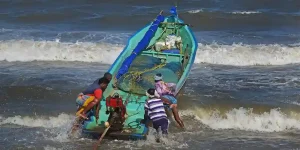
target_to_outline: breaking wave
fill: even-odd
[[[203,9],[196,9],[194,10],[189,10],[188,13],[195,14],[196,13],[203,12]]]
[[[12,124],[29,127],[35,127],[52,128],[63,127],[70,123],[74,120],[74,116],[69,115],[62,113],[55,117],[38,117],[22,116],[18,115],[18,116],[3,118],[5,117],[0,117],[0,125],[8,124]]]
[[[47,116],[49,117],[37,116],[34,117],[30,116],[19,116],[21,115],[10,117],[4,117],[0,118],[0,126],[3,125],[11,124],[26,127],[39,127],[50,133],[50,135],[45,133],[41,133],[41,137],[54,141],[65,142],[69,142],[68,133],[72,126],[72,122],[73,122],[75,118],[74,116],[63,113],[62,113],[57,116]]]
[[[98,62],[108,64],[112,64],[118,56],[125,46],[120,44],[100,43],[85,42],[67,43],[56,41],[43,41],[21,40],[12,40],[8,41],[0,41],[0,61],[35,61],[33,60],[41,61],[71,61],[94,62]],[[197,55],[195,59],[195,63],[203,63],[216,64],[240,66],[257,65],[280,65],[300,63],[300,46],[289,46],[277,44],[269,44],[249,45],[240,43],[238,44],[227,45],[214,43],[208,44],[203,44],[199,43],[198,48]]]
[[[300,126],[299,113],[293,113],[287,114],[283,112],[279,109],[271,109],[270,111],[266,111],[262,113],[254,113],[252,108],[244,108],[234,108],[224,113],[221,113],[217,110],[211,110],[209,111],[201,108],[197,108],[191,111],[182,111],[182,115],[193,116],[202,123],[212,129],[217,130],[227,129],[242,130],[248,131],[265,132],[277,132],[295,129],[299,130]]]
[[[233,108],[225,112],[221,112],[217,110],[210,110],[203,108],[192,108],[188,110],[184,110],[180,112],[182,116],[192,116],[194,119],[199,121],[206,126],[212,129],[217,130],[231,129],[238,130],[250,131],[263,132],[278,132],[291,130],[295,129],[300,131],[300,114],[296,112],[284,112],[278,108],[271,109],[260,113],[254,112],[253,108],[245,108],[241,107],[239,108]],[[59,116],[46,118],[44,117],[24,117],[18,116],[3,118],[2,117],[0,121],[0,125],[8,124],[12,124],[29,127],[41,127],[50,130],[54,136],[51,136],[50,139],[56,141],[60,141],[62,142],[68,140],[67,133],[68,129],[71,127],[71,123],[74,119],[71,115],[63,114],[57,115]],[[199,123],[198,126],[202,126]]]
[[[262,12],[256,11],[234,11],[236,12],[232,12],[232,14],[244,14],[242,15],[247,14],[247,15],[250,14],[257,14]]]

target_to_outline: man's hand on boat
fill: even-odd
[[[78,114],[78,116],[86,120],[88,120],[87,116],[84,114]]]

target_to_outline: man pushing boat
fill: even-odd
[[[75,121],[71,130],[71,134],[72,134],[78,129],[80,124],[84,119],[88,119],[87,117],[87,113],[90,112],[91,109],[96,106],[96,111],[95,113],[96,121],[98,120],[99,116],[98,116],[100,108],[100,100],[102,99],[103,93],[107,87],[110,81],[106,78],[104,77],[99,79],[98,83],[94,83],[92,84],[86,89],[78,95],[77,100],[76,98],[77,110],[76,115],[77,117]]]
[[[98,83],[101,78],[105,78],[109,80],[110,82],[112,78],[112,74],[108,72],[106,72],[103,77],[97,79],[92,83],[94,84],[98,84]]]
[[[167,116],[164,107],[163,102],[160,98],[156,98],[155,93],[156,93],[155,89],[154,89],[151,88],[146,91],[146,94],[148,98],[144,106],[145,113],[144,114],[144,118],[142,121],[142,123],[147,124],[146,121],[147,123],[149,119],[152,121],[153,125],[157,132],[157,135],[159,135],[159,128],[160,128],[163,135],[167,135],[168,133],[169,121],[167,118]],[[159,137],[155,137],[157,138],[156,141],[159,142]]]
[[[156,96],[162,99],[165,105],[166,103],[167,105],[167,107],[172,110],[174,118],[181,128],[185,128],[184,127],[183,121],[180,118],[178,113],[177,104],[177,100],[174,95],[174,90],[170,90],[175,88],[174,87],[177,85],[174,83],[165,83],[163,80],[163,75],[160,73],[159,73],[155,75],[155,88],[157,92]]]
[[[109,85],[109,81],[107,78],[103,77],[104,78],[100,78],[97,84],[94,83],[92,84],[86,89],[81,93],[79,94],[77,100],[76,98],[76,102],[78,106],[78,110],[76,114],[76,115],[81,117],[85,119],[87,119],[86,114],[89,111],[95,106],[97,106],[97,108],[95,114],[96,119],[98,119],[98,115],[100,107],[99,104],[100,100],[102,99],[103,93],[107,87],[108,83]]]
[[[103,77],[97,79],[83,92],[81,92],[76,100],[76,102],[79,108],[78,109],[76,115],[80,116],[85,119],[88,119],[80,113],[78,112],[81,111],[82,111],[86,113],[86,110],[83,109],[83,107],[87,107],[86,108],[90,110],[88,106],[89,103],[92,102],[90,105],[95,104],[94,103],[93,99],[98,99],[94,96],[97,95],[98,97],[101,95],[100,99],[101,97],[102,99],[102,95],[107,86],[111,80],[112,78],[112,74],[108,72],[106,72]],[[94,93],[90,91],[87,96],[84,92],[88,92],[87,91],[88,89],[93,90],[91,89],[95,88],[95,92]],[[98,89],[98,88],[100,84],[100,89]],[[95,106],[93,105],[93,106],[91,108]],[[97,116],[97,113],[96,114]]]

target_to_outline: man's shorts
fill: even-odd
[[[85,106],[89,105],[87,104],[94,100],[94,96],[82,95],[83,96],[78,96],[76,100],[76,104],[81,107]]]
[[[177,100],[174,96],[170,95],[164,95],[161,97],[163,97],[167,99],[172,103],[170,104],[177,104]],[[165,107],[168,107],[166,108],[171,109],[170,106],[171,105],[165,105]]]
[[[153,128],[155,128],[158,132],[159,127],[161,127],[162,134],[168,134],[169,122],[170,121],[166,118],[163,118],[152,122],[153,124]]]

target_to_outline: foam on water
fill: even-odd
[[[49,146],[50,145],[48,145],[44,147],[44,150],[62,150],[62,149]]]
[[[195,62],[198,63],[222,64],[225,65],[244,66],[253,65],[283,65],[287,64],[300,63],[300,47],[290,47],[283,45],[275,44],[267,45],[263,44],[255,45],[247,45],[242,43],[229,45],[220,45],[216,43],[207,45],[199,44],[198,50]]]
[[[189,120],[190,116],[195,119],[190,122],[186,122],[186,132],[174,133],[170,132],[168,138],[162,138],[162,142],[159,144],[155,143],[154,129],[150,128],[148,137],[146,141],[123,141],[122,146],[126,148],[151,146],[154,147],[165,147],[166,149],[179,148],[188,148],[189,146],[181,135],[198,134],[197,130],[204,125],[211,129],[218,130],[231,129],[238,130],[262,132],[279,132],[293,130],[293,129],[300,130],[300,119],[298,113],[292,113],[286,114],[279,109],[272,109],[259,114],[258,113],[254,113],[252,108],[234,108],[224,113],[221,113],[217,110],[209,110],[201,108],[192,108],[189,110],[180,111],[184,120]],[[7,124],[14,124],[29,127],[41,127],[46,131],[41,133],[36,133],[39,135],[41,134],[45,139],[58,142],[70,142],[68,134],[73,118],[71,115],[61,114],[55,117],[24,117],[18,116],[3,118],[0,123],[0,125]],[[202,124],[197,124],[191,123],[198,120]],[[117,141],[113,141],[113,145],[118,146]],[[53,147],[47,146],[45,148],[51,149]],[[193,131],[192,133],[188,131]],[[50,135],[46,133],[50,133]]]
[[[247,15],[254,14],[258,14],[263,12],[257,11],[239,11],[225,12],[223,10],[223,13],[238,14]],[[203,9],[194,9],[186,11],[191,14],[195,14],[205,12],[215,12],[220,11],[219,9],[213,10],[208,10],[204,11]]]
[[[235,14],[241,14],[245,15],[246,13],[246,15],[253,14],[257,14],[262,12],[256,11],[235,11],[230,13]]]
[[[42,61],[72,61],[93,62],[112,63],[121,51],[123,46],[120,46],[116,44],[102,43],[90,43],[86,42],[82,43],[79,42],[75,43],[60,43],[59,41],[53,42],[55,41],[42,41],[20,40],[16,41],[13,40],[9,41],[0,41],[0,51],[2,55],[0,56],[0,60],[13,61],[31,61],[35,60]]]
[[[0,41],[0,60],[13,61],[31,61],[35,60],[42,61],[71,61],[94,62],[109,64],[113,63],[125,46],[125,45],[105,43],[78,42],[76,43],[62,43],[58,41],[42,41],[20,40],[12,40],[8,41]],[[203,44],[199,43],[195,63],[204,63],[228,65],[240,66],[255,65],[283,65],[287,64],[300,63],[300,46],[290,46],[275,44],[265,45],[267,44],[249,45],[240,43],[238,44],[227,45],[214,43],[210,44]]]
[[[68,133],[72,126],[72,122],[74,121],[75,117],[67,114],[62,113],[57,116],[51,116],[47,117],[39,116],[32,117],[28,116],[22,116],[6,117],[8,118],[3,117],[0,121],[0,125],[11,124],[28,127],[38,127],[42,128],[48,133],[50,133],[50,135],[48,134],[37,132],[37,134],[41,134],[44,138],[49,140],[61,142],[67,142],[71,139],[68,138]]]
[[[36,117],[22,116],[18,115],[18,116],[4,118],[0,120],[0,125],[7,124],[12,124],[29,127],[34,127],[53,128],[60,127],[64,126],[74,120],[74,116],[68,115],[63,113],[55,117]]]
[[[196,13],[203,12],[203,9],[196,9],[194,10],[189,10],[188,13],[195,14]]]
[[[250,131],[265,132],[277,132],[290,130],[295,129],[300,130],[300,125],[299,114],[292,113],[288,115],[284,113],[279,109],[272,109],[268,112],[266,112],[259,114],[253,113],[253,108],[244,108],[234,108],[228,111],[224,114],[221,114],[218,110],[208,111],[200,108],[196,108],[191,111],[183,111],[181,115],[189,115],[193,116],[198,120],[202,122],[202,123],[210,128],[217,130],[226,129],[230,129]]]
[[[57,116],[44,117],[38,116],[34,117],[22,116],[18,116],[3,118],[3,120],[0,120],[0,126],[7,124],[13,124],[28,127],[41,127],[44,131],[36,131],[36,138],[44,138],[44,139],[62,143],[67,142],[86,140],[90,142],[89,139],[82,139],[84,138],[76,139],[70,139],[68,135],[68,131],[70,130],[74,116],[65,114],[61,114]],[[132,148],[150,146],[154,146],[158,148],[163,147],[168,149],[177,148],[187,148],[188,144],[184,142],[183,138],[179,139],[177,134],[170,133],[167,138],[161,138],[161,143],[159,144],[156,143],[155,136],[156,131],[152,128],[150,128],[149,135],[146,141],[110,141],[110,145],[115,148],[121,148],[123,147],[128,148]],[[51,150],[58,149],[48,145],[43,148]],[[122,142],[122,144],[116,144],[116,142]]]

